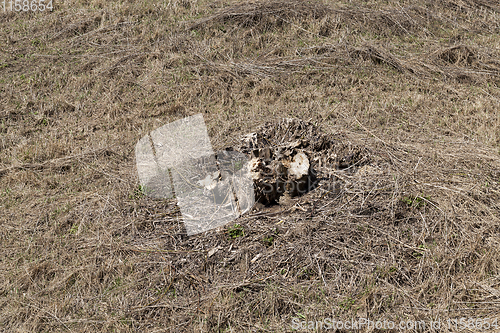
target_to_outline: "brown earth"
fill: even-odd
[[[54,2],[54,12],[39,13],[0,12],[0,329],[6,332],[291,332],[293,320],[349,319],[360,317],[376,320],[442,320],[460,318],[491,319],[500,317],[500,117],[500,4],[491,0],[343,1],[336,2],[287,0],[255,2],[195,1],[78,1]],[[348,172],[331,167],[322,187],[278,205],[260,206],[222,229],[186,237],[175,200],[150,199],[140,191],[133,149],[140,137],[166,123],[202,112],[215,150],[237,146],[242,135],[284,118],[297,118],[321,127],[325,134],[339,139],[346,152],[343,162]],[[356,151],[366,152],[367,162],[349,169]],[[449,331],[465,331],[454,326]]]

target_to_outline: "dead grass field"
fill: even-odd
[[[0,13],[0,332],[289,332],[294,318],[305,320],[367,318],[374,320],[437,320],[500,317],[500,4],[493,0],[309,1],[289,0],[222,2],[197,0],[141,1],[55,0],[53,13]],[[234,232],[234,225],[190,237],[183,235],[175,200],[153,200],[140,194],[133,150],[138,139],[163,124],[200,112],[204,115],[215,150],[235,144],[238,138],[267,122],[290,116],[310,121],[349,145],[368,149],[371,167],[346,178],[339,196],[316,190],[296,199],[289,207],[268,207],[235,220],[245,232]]]

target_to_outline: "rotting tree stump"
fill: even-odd
[[[247,166],[254,184],[255,201],[266,205],[278,203],[283,199],[299,196],[312,190],[318,186],[319,181],[330,170],[355,168],[367,163],[369,159],[367,150],[351,145],[343,134],[325,134],[317,127],[311,123],[296,119],[287,118],[275,123],[268,123],[255,132],[245,135],[242,139],[239,147],[231,148],[246,154],[250,160]]]

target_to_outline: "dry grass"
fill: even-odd
[[[474,318],[497,318],[500,314],[500,155],[499,82],[500,78],[500,7],[497,1],[480,0],[358,1],[327,2],[290,0],[253,2],[157,1],[135,2],[73,1],[56,2],[55,12],[40,14],[0,13],[0,58],[0,332],[248,332],[291,331],[292,318],[319,319],[365,317],[375,320]],[[341,173],[334,170],[324,184],[342,184],[339,194],[320,188],[283,207],[268,207],[235,220],[244,230],[244,237],[230,238],[232,226],[191,237],[184,236],[175,201],[145,198],[138,189],[133,145],[149,131],[171,121],[202,111],[215,149],[236,145],[240,136],[282,116],[309,120],[341,141],[345,150],[361,148],[368,152],[369,164]]]

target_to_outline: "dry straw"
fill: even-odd
[[[500,236],[499,77],[500,10],[497,1],[476,0],[362,1],[303,1],[215,2],[211,1],[121,2],[72,0],[59,3],[54,14],[0,13],[0,86],[0,331],[13,332],[112,332],[247,332],[290,331],[292,317],[305,319],[366,317],[372,320],[482,318],[499,317]],[[321,187],[282,205],[260,207],[224,228],[187,238],[175,200],[154,200],[143,195],[135,171],[134,146],[139,138],[166,123],[202,112],[215,150],[237,146],[240,137],[269,123],[277,143],[291,139],[289,133],[275,124],[281,119],[291,117],[309,121],[335,143],[331,158],[342,168],[324,167]]]

